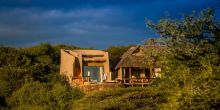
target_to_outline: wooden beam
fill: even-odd
[[[129,80],[130,78],[129,82],[131,83],[131,77],[132,79],[131,72],[131,66],[129,69]]]
[[[123,76],[122,71],[122,67],[120,67],[118,71],[118,79],[121,80],[122,80]]]
[[[125,74],[125,68],[123,68],[123,75],[124,83],[126,83],[125,76],[126,72]]]
[[[142,77],[141,81],[142,83],[142,89],[144,86],[143,82],[144,83],[143,78]]]

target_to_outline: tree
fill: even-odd
[[[160,19],[159,23],[155,24],[148,22],[149,26],[157,31],[166,42],[168,48],[168,52],[166,56],[166,64],[163,65],[165,76],[163,83],[159,83],[159,86],[172,93],[169,103],[163,106],[168,109],[174,108],[179,109],[219,109],[218,105],[220,104],[220,93],[216,91],[220,91],[220,86],[215,85],[220,85],[219,68],[220,60],[219,47],[220,39],[219,41],[220,23],[214,19],[214,11],[210,9],[201,12],[199,16],[194,15],[196,14],[189,15],[185,15],[182,21],[178,20],[164,19]]]
[[[60,76],[58,72],[59,70],[60,50],[61,48],[70,49],[74,49],[79,47],[62,45],[53,46],[47,43],[44,43],[39,45],[27,48],[22,48],[18,49],[10,47],[0,46],[0,108],[6,108],[15,106],[21,109],[44,109],[44,107],[50,108],[53,106],[45,105],[41,106],[42,103],[44,103],[40,97],[44,97],[46,102],[50,103],[48,99],[42,95],[50,94],[49,99],[52,100],[51,97],[56,98],[55,101],[59,100],[59,105],[55,102],[51,102],[51,104],[57,105],[57,108],[63,109],[68,108],[74,97],[77,99],[83,95],[82,92],[77,89],[70,88],[68,83],[66,82],[64,78]],[[40,104],[39,106],[22,102],[22,100],[26,100],[28,102],[33,103],[31,98],[39,96],[37,95],[41,96],[34,100],[32,100]],[[64,102],[60,97],[64,97],[69,102]],[[38,90],[42,86],[42,91]],[[23,97],[19,100],[16,100],[20,97]],[[35,94],[29,93],[30,91]],[[53,94],[55,96],[50,96]],[[44,93],[40,93],[43,91]],[[50,92],[53,91],[53,93]],[[8,103],[5,102],[8,101]]]
[[[151,38],[147,40],[146,40],[144,44],[147,45],[155,45],[156,43],[156,39],[152,38]]]

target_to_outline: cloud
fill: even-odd
[[[19,47],[35,45],[41,42],[60,43],[71,44],[86,47],[106,48],[110,45],[116,45],[139,44],[144,39],[148,37],[157,36],[156,34],[151,31],[146,29],[145,22],[145,18],[152,20],[155,22],[165,15],[165,12],[169,12],[172,18],[180,18],[181,14],[190,12],[193,10],[199,11],[204,8],[215,5],[215,2],[202,0],[198,3],[198,1],[187,1],[173,0],[169,1],[155,0],[141,0],[137,1],[131,0],[124,0],[120,1],[112,0],[95,0],[97,1],[91,0],[86,1],[80,0],[74,0],[74,2],[70,0],[63,1],[59,0],[55,0],[53,2],[38,0],[0,0],[0,44],[9,45]]]
[[[118,25],[122,19],[116,17],[121,15],[120,10],[115,9],[105,7],[107,8],[92,8],[78,9],[69,11],[55,10],[43,10],[34,8],[26,9],[18,8],[11,10],[7,12],[3,11],[0,11],[0,39],[5,39],[0,41],[0,43],[5,44],[10,44],[16,46],[28,45],[28,44],[32,45],[33,43],[42,42],[63,43],[67,42],[72,41],[72,44],[78,44],[83,46],[92,46],[96,47],[102,43],[100,42],[109,42],[113,37],[117,37],[114,39],[119,39],[125,42],[129,40],[129,36],[141,34],[144,33],[134,27],[127,27],[123,25]],[[84,42],[88,42],[84,45],[83,44]],[[89,42],[93,43],[94,44],[89,44]]]

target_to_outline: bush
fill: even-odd
[[[74,101],[82,97],[83,95],[83,93],[77,89],[73,89],[67,86],[68,85],[63,85],[59,83],[53,84],[44,83],[36,82],[31,82],[33,83],[28,83],[24,85],[19,89],[17,91],[13,92],[11,97],[7,99],[7,102],[10,108],[11,107],[13,109],[20,109],[24,108],[31,109],[52,109],[63,110],[70,109]]]

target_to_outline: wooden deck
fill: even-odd
[[[72,78],[76,80],[77,79],[79,80],[81,86],[84,85],[92,85],[107,84],[107,83],[110,84],[116,85],[118,84],[126,86],[124,87],[129,86],[133,87],[136,86],[141,86],[142,88],[147,85],[151,84],[151,83],[153,79],[154,78],[148,79],[150,78],[124,78],[123,80],[119,80],[110,82],[92,82],[90,81],[90,77],[82,77],[80,78]]]

